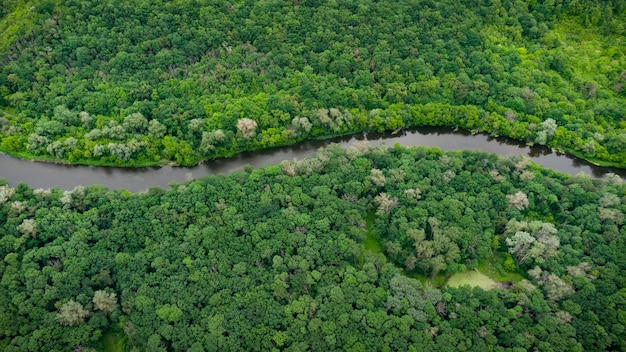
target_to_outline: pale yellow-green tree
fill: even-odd
[[[522,210],[529,206],[529,202],[526,194],[520,191],[514,194],[507,195],[506,197],[510,208],[521,210]]]
[[[371,169],[370,175],[368,178],[372,183],[374,185],[378,187],[384,187],[386,183],[386,178],[383,173],[380,169]]]
[[[75,326],[80,324],[84,322],[85,318],[89,316],[89,311],[85,309],[80,303],[71,300],[63,304],[60,309],[56,316],[56,320],[62,325],[67,326]]]
[[[117,299],[115,293],[109,293],[103,290],[99,290],[94,293],[93,301],[95,309],[101,310],[107,315],[114,311],[117,307]]]
[[[243,138],[249,140],[255,136],[257,127],[257,122],[251,119],[247,118],[243,118],[237,121],[237,128],[242,134]]]
[[[378,205],[378,209],[376,213],[378,215],[389,215],[391,210],[397,205],[398,199],[387,194],[383,192],[374,198],[374,202]]]
[[[17,228],[23,236],[28,237],[34,238],[36,236],[37,232],[37,224],[35,220],[31,219],[24,219],[22,222]]]

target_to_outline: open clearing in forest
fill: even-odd
[[[100,341],[100,350],[106,352],[121,352],[126,351],[126,336],[122,332],[118,331],[108,330],[110,331],[105,332]]]
[[[375,216],[373,212],[371,212],[366,215],[365,222],[366,226],[365,229],[365,233],[366,237],[363,243],[366,251],[377,253],[382,253],[382,249],[381,249],[379,241],[374,233],[373,224]]]
[[[500,286],[500,284],[486,275],[476,270],[460,273],[456,273],[448,279],[447,285],[451,287],[459,287],[464,285],[475,286],[480,287],[485,290],[489,290]]]

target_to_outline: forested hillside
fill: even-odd
[[[408,126],[456,126],[552,147],[599,163],[626,166],[626,1],[622,0],[516,0],[440,1],[424,0],[368,1],[275,0],[253,1],[118,1],[26,1],[6,0],[0,8],[0,149],[23,157],[66,160],[70,162],[115,165],[144,165],[170,161],[185,165],[246,150],[289,144],[306,139],[366,130],[394,130]]]
[[[0,185],[0,349],[6,351],[83,351],[101,347],[100,342],[113,340],[135,351],[334,351],[506,351],[593,351],[626,349],[626,230],[624,223],[626,188],[614,174],[607,182],[582,176],[570,177],[535,166],[525,159],[507,159],[490,154],[473,152],[445,153],[438,149],[369,147],[362,143],[345,150],[333,145],[319,151],[315,158],[197,180],[173,186],[172,190],[153,189],[139,195],[95,186],[71,191],[31,189],[23,183],[15,188]],[[480,268],[487,261],[499,276],[519,277],[494,289],[436,286],[428,278]],[[377,244],[365,248],[366,237]]]

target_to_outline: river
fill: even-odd
[[[0,178],[6,178],[12,187],[23,181],[33,188],[48,188],[57,187],[68,190],[80,185],[100,184],[112,189],[124,188],[132,192],[142,191],[155,186],[168,188],[170,183],[184,181],[214,174],[227,174],[248,165],[256,168],[279,163],[284,160],[298,159],[313,156],[318,148],[334,142],[346,147],[357,141],[368,140],[373,147],[382,143],[391,147],[396,143],[406,146],[434,146],[448,151],[465,149],[486,151],[509,157],[520,155],[527,156],[540,165],[573,175],[583,172],[593,177],[602,177],[607,173],[612,172],[626,178],[626,169],[598,167],[583,160],[567,155],[555,153],[544,147],[529,147],[520,142],[504,138],[494,138],[484,134],[472,134],[466,131],[455,131],[449,128],[417,128],[401,131],[397,134],[387,133],[364,133],[325,140],[309,141],[290,146],[252,152],[245,152],[226,159],[216,159],[191,168],[165,166],[161,167],[129,168],[74,166],[24,160],[5,155],[0,155]]]

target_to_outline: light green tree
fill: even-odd
[[[114,311],[117,307],[117,299],[115,293],[109,293],[103,290],[98,290],[94,292],[94,296],[92,301],[94,304],[95,309],[101,310],[107,315]]]
[[[251,119],[247,118],[243,118],[237,121],[237,128],[242,134],[243,138],[249,140],[255,136],[257,127],[257,122]]]
[[[80,324],[84,322],[85,318],[89,316],[89,311],[83,308],[83,307],[80,303],[70,300],[62,305],[59,311],[56,316],[56,320],[63,326],[75,326]]]

